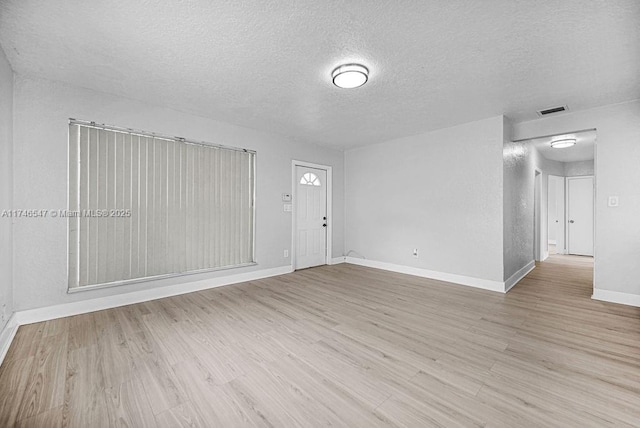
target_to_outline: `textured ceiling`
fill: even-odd
[[[537,138],[529,141],[534,145],[541,155],[550,160],[565,162],[569,162],[593,160],[595,156],[596,130],[587,131],[548,137]],[[562,138],[576,138],[576,144],[571,147],[560,149],[550,147],[551,142]]]
[[[502,114],[516,121],[535,119],[537,109],[566,104],[575,110],[640,98],[640,0],[586,1],[582,0],[402,1],[341,0],[169,1],[155,0],[57,1],[3,0],[0,7],[0,41],[15,71],[154,103],[240,125],[284,134],[329,146],[344,148],[369,144]],[[370,81],[359,89],[341,90],[332,86],[329,74],[337,64],[360,61],[371,70]]]

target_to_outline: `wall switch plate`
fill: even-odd
[[[413,250],[413,257],[418,258],[418,249],[416,248],[414,249]]]
[[[284,204],[283,207],[283,211],[286,212],[292,212],[292,204]]]
[[[288,258],[289,257],[289,253],[288,249],[285,249],[284,252],[284,258]]]
[[[609,196],[608,201],[608,206],[611,207],[618,207],[619,205],[619,200],[618,196]]]
[[[282,201],[285,202],[290,202],[291,200],[291,194],[289,193],[283,193],[282,196]]]

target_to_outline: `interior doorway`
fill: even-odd
[[[597,251],[595,249],[595,196],[597,177],[595,173],[597,134],[595,129],[543,136],[527,140],[531,155],[531,165],[529,194],[532,201],[533,227],[532,245],[533,257],[538,265],[542,264],[571,265],[579,264],[592,272]],[[593,292],[593,280],[585,292]]]
[[[293,161],[292,175],[293,179],[292,186],[293,190],[292,219],[292,265],[294,269],[302,269],[331,263],[331,224],[330,220],[331,204],[331,168],[327,166],[297,161]]]

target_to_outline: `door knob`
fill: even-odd
[[[574,220],[569,220],[569,223],[574,223]]]

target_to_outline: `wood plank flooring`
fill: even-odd
[[[0,369],[0,426],[52,427],[59,426],[82,427],[122,426],[135,427],[280,427],[301,426],[376,427],[380,426],[575,427],[640,426],[640,309],[590,300],[593,262],[588,258],[555,255],[540,265],[507,295],[346,264],[303,270],[292,274],[21,327]]]

